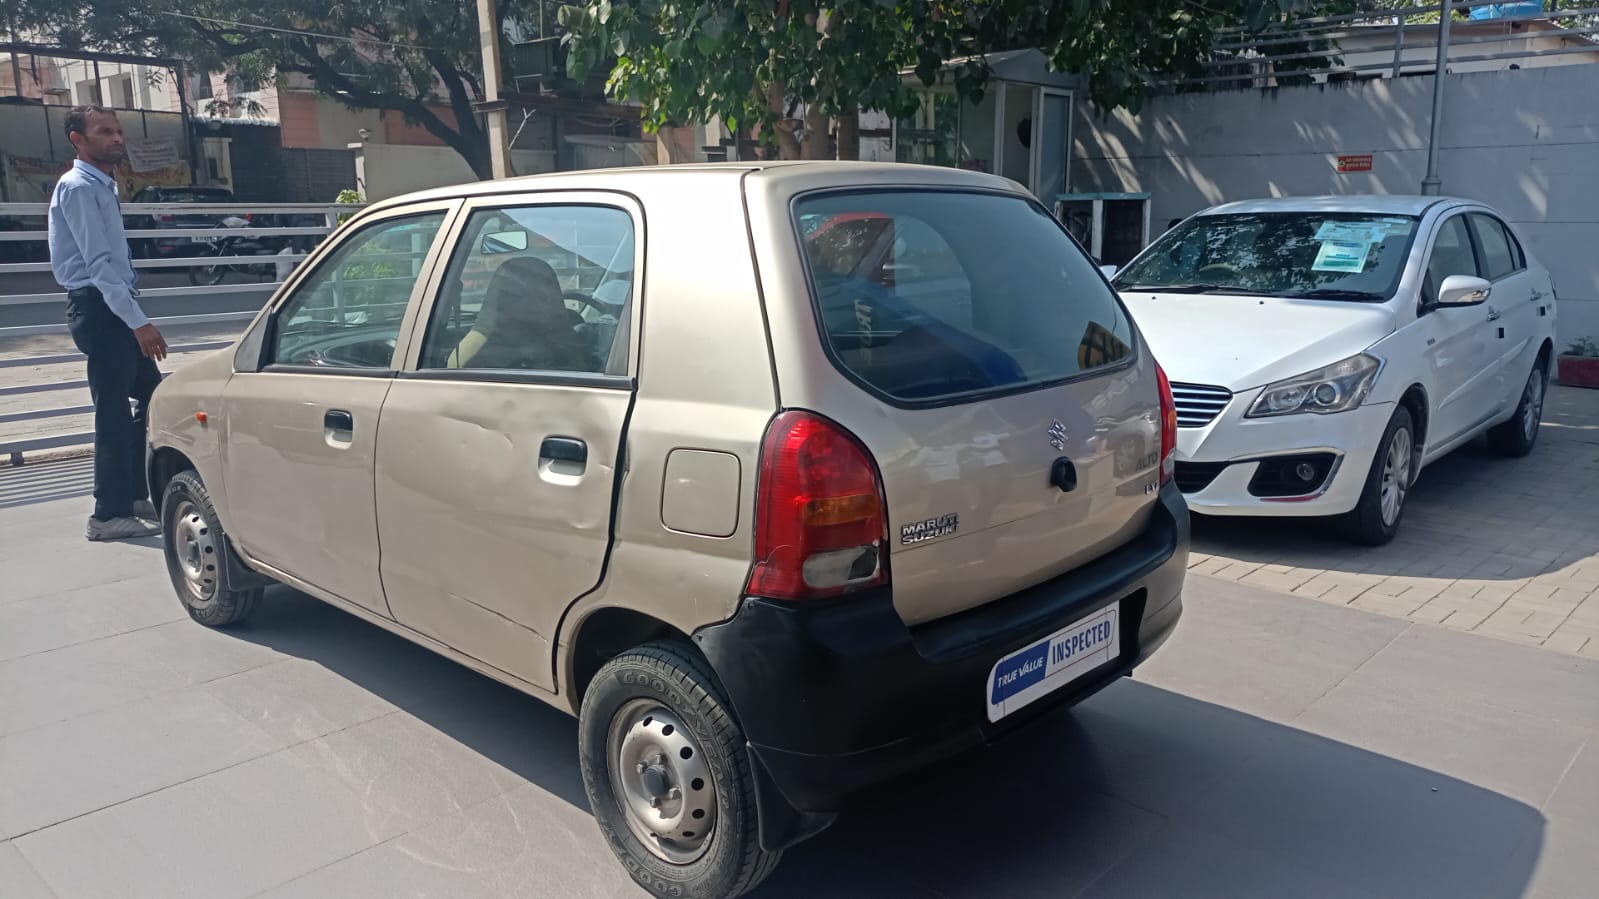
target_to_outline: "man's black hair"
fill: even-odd
[[[88,120],[90,116],[103,113],[115,115],[114,110],[98,105],[82,105],[73,108],[68,112],[65,122],[65,131],[70,143],[70,136],[74,133],[87,135]]]

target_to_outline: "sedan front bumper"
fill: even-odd
[[[1323,517],[1349,513],[1358,504],[1365,482],[1394,409],[1393,403],[1368,403],[1350,411],[1326,415],[1308,413],[1261,419],[1244,418],[1254,392],[1237,395],[1213,420],[1203,426],[1179,428],[1177,448],[1178,483],[1192,512],[1222,516]],[[1314,475],[1307,481],[1298,480],[1301,465]]]

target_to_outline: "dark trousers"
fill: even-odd
[[[142,353],[132,330],[107,307],[98,289],[88,288],[68,293],[67,320],[74,343],[87,358],[87,375],[95,412],[94,517],[101,520],[130,516],[134,502],[150,498],[145,466],[148,403],[161,377],[155,362]]]

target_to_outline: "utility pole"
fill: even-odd
[[[1452,11],[1452,0],[1441,0],[1437,51],[1428,149],[1427,170],[1422,183],[1422,194],[1435,196],[1440,194],[1442,182],[1438,172],[1439,136],[1443,111],[1445,78],[1447,67]]]
[[[483,67],[483,99],[476,107],[485,115],[489,142],[492,177],[497,180],[511,177],[509,134],[507,110],[508,106],[501,96],[502,73],[496,0],[476,0]]]

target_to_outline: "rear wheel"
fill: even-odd
[[[178,473],[167,486],[162,503],[162,523],[164,551],[172,583],[190,617],[207,627],[222,628],[243,622],[254,612],[263,592],[260,588],[235,589],[230,583],[229,568],[231,548],[214,510],[208,493],[197,473],[191,470]]]
[[[1373,546],[1389,543],[1398,531],[1410,489],[1415,479],[1417,453],[1412,414],[1407,407],[1400,406],[1396,410],[1386,429],[1371,467],[1358,506],[1343,520],[1344,528],[1351,540]]]
[[[1547,393],[1548,368],[1546,357],[1540,354],[1525,384],[1517,409],[1511,419],[1489,430],[1487,436],[1489,447],[1497,454],[1508,457],[1522,457],[1528,455],[1535,445],[1540,428],[1543,409]]]
[[[773,871],[782,854],[761,849],[752,775],[742,733],[707,666],[692,651],[671,643],[652,643],[612,659],[596,675],[583,700],[579,721],[581,770],[593,812],[611,848],[636,881],[657,896],[736,897],[755,887]]]

